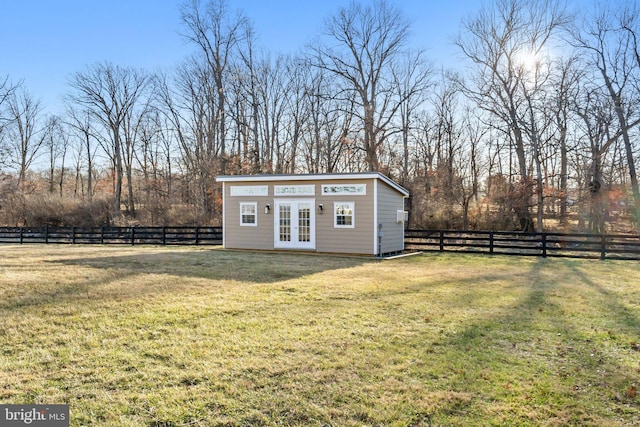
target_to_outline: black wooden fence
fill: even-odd
[[[222,245],[222,227],[207,227],[195,226],[193,227],[95,227],[91,228],[77,227],[0,227],[0,243],[55,243],[78,244],[128,244],[133,245],[140,244],[173,245]]]
[[[476,231],[425,230],[405,230],[405,248],[410,249],[416,249],[424,251],[453,251],[467,253],[477,253],[511,255],[607,259],[621,259],[640,260],[640,236],[634,235],[608,234],[531,233]]]
[[[405,248],[411,250],[494,254],[532,256],[640,260],[640,236],[635,235],[609,234],[528,233],[484,231],[423,230],[405,230]],[[71,244],[126,244],[133,245],[144,244],[167,245],[222,245],[222,227],[208,227],[194,226],[187,227],[0,227],[0,243],[48,243]]]

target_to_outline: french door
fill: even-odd
[[[315,249],[315,230],[314,199],[276,199],[274,202],[275,206],[274,225],[274,247],[279,248],[302,249]]]

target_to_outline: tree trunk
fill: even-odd
[[[87,193],[89,202],[91,202],[93,193],[92,182],[92,171],[93,173],[92,164],[92,159],[90,145],[90,137],[88,133],[85,136],[85,140],[87,152],[87,174],[88,172],[87,181]]]
[[[560,225],[566,225],[568,222],[568,214],[567,210],[568,200],[568,152],[566,142],[566,129],[562,129],[562,132],[560,140],[561,171],[560,172]]]
[[[116,180],[115,185],[113,208],[116,215],[120,213],[121,205],[122,184],[123,180],[123,169],[121,152],[120,145],[120,138],[118,129],[113,129],[114,137],[114,144],[115,166],[115,176]]]
[[[134,196],[133,184],[132,169],[130,166],[127,166],[127,185],[129,205],[129,213],[133,219],[136,215],[135,207]]]
[[[592,149],[592,180],[589,184],[589,189],[591,197],[590,222],[589,227],[592,233],[605,233],[605,228],[603,211],[602,190],[601,153],[600,147],[596,144]]]
[[[626,158],[629,170],[631,186],[634,202],[633,216],[636,230],[638,230],[640,218],[640,189],[636,172],[633,154],[633,149],[629,135],[629,127],[624,114],[621,97],[616,93],[610,80],[605,70],[601,69],[602,74],[608,91],[614,102],[615,110],[620,127],[620,131],[623,138],[626,154]]]

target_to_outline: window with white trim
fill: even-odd
[[[240,202],[240,226],[257,226],[257,202]]]
[[[355,228],[355,219],[354,215],[355,211],[355,202],[334,202],[334,228]]]

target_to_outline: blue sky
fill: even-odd
[[[110,61],[115,64],[151,70],[168,69],[178,64],[193,51],[194,47],[186,43],[180,32],[179,0],[0,0],[0,77],[7,75],[14,81],[23,80],[27,90],[42,100],[44,107],[59,113],[59,96],[67,90],[67,80],[72,73],[83,70],[95,62]],[[325,18],[343,6],[348,5],[349,0],[227,0],[232,9],[242,9],[253,22],[261,44],[272,53],[294,53],[321,31]],[[400,7],[413,23],[412,43],[417,47],[427,48],[429,56],[437,66],[451,66],[455,52],[449,41],[459,31],[461,19],[478,10],[482,2],[475,0],[388,0]]]

